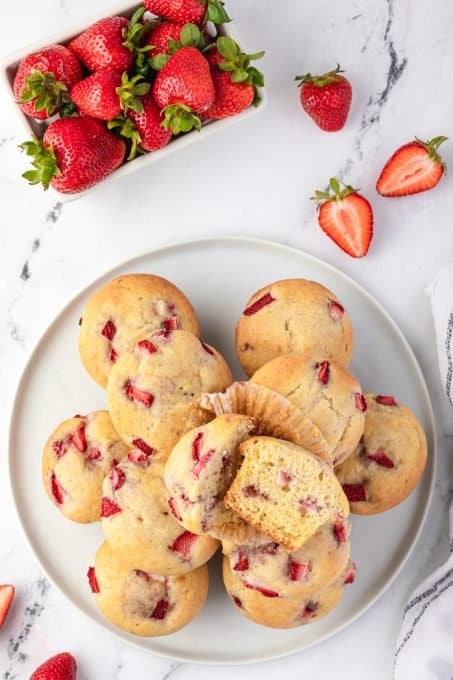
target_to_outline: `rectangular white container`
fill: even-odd
[[[95,22],[107,16],[121,15],[129,18],[142,3],[136,3],[132,5],[122,3],[108,11],[104,11],[79,24],[71,26],[62,34],[54,34],[27,46],[4,58],[0,66],[0,76],[12,103],[16,110],[24,132],[24,140],[36,136],[42,136],[46,126],[41,122],[26,116],[15,102],[12,85],[17,68],[20,62],[27,54],[52,44],[66,44]],[[52,187],[48,188],[60,201],[65,202],[73,200],[82,196],[109,182],[114,181],[155,163],[165,157],[190,144],[203,141],[206,137],[243,120],[255,115],[264,109],[267,99],[265,88],[260,88],[261,101],[258,107],[250,107],[239,114],[228,118],[205,123],[199,132],[195,131],[176,137],[165,147],[159,150],[145,154],[125,163],[100,183],[83,192],[75,194],[65,194],[55,191]],[[233,21],[219,27],[221,34],[232,37],[245,51],[247,47],[242,44]]]

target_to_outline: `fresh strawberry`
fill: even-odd
[[[205,47],[205,40],[202,33],[197,25],[192,23],[173,23],[165,21],[156,25],[148,34],[145,40],[145,44],[149,46],[150,64],[156,70],[160,70],[168,60],[171,55],[181,48],[190,46],[195,47],[201,50]]]
[[[418,139],[404,145],[397,150],[386,163],[376,183],[377,192],[381,195],[387,197],[396,197],[405,196],[429,190],[436,186],[446,171],[446,166],[438,152],[438,147],[449,138],[442,136],[438,136],[426,142]]]
[[[15,587],[12,585],[0,585],[0,630],[3,625],[6,618],[12,602],[15,592]]]
[[[20,63],[13,84],[14,95],[22,111],[31,117],[42,120],[47,118],[60,110],[62,106],[70,102],[69,91],[82,77],[82,71],[77,57],[68,49],[61,45],[53,45],[28,55]]]
[[[168,144],[172,136],[171,131],[166,129],[162,126],[162,117],[151,92],[150,92],[141,99],[142,111],[138,112],[133,110],[129,111],[127,117],[120,116],[108,123],[108,129],[118,128],[120,134],[131,142],[130,151],[126,160],[132,160],[139,153],[147,151],[154,151],[164,147]],[[141,342],[147,342],[152,346],[151,342],[145,340]]]
[[[209,109],[215,99],[215,92],[208,61],[195,47],[183,47],[172,56],[159,72],[154,83],[153,90],[154,97],[164,116],[163,126],[174,134],[201,128],[201,122],[198,115]]]
[[[210,49],[206,55],[211,65],[211,69],[215,90],[215,100],[213,104],[202,116],[208,119],[219,119],[231,116],[239,113],[253,104],[257,106],[260,100],[258,88],[264,86],[264,81],[262,73],[250,64],[251,60],[261,59],[264,55],[264,51],[249,55],[242,52],[238,44],[229,37],[221,36],[216,40],[216,46]]]
[[[23,176],[31,184],[41,183],[46,190],[51,184],[54,189],[63,193],[76,193],[87,189],[102,180],[122,164],[125,153],[125,143],[105,128],[101,121],[88,117],[66,118],[52,122],[45,132],[42,141],[36,140],[23,143],[20,147],[34,159],[32,164],[35,169],[25,172]]]
[[[373,213],[370,203],[352,187],[346,184],[342,191],[338,181],[334,177],[330,181],[330,191],[316,191],[313,198],[319,202],[318,215],[318,221],[321,228],[341,249],[351,256],[356,258],[363,257],[368,251],[373,235]]]
[[[180,23],[191,23],[200,24],[204,21],[210,21],[216,24],[222,24],[231,20],[224,8],[224,3],[220,0],[144,0],[144,4],[146,9],[156,15],[164,18],[170,21]]]
[[[77,672],[77,666],[75,658],[70,654],[66,652],[53,656],[37,668],[31,676],[29,680],[76,680]]]
[[[130,70],[133,64],[135,55],[141,52],[149,50],[149,46],[141,47],[140,44],[148,29],[147,25],[142,23],[141,19],[145,9],[141,6],[134,14],[130,21],[124,17],[116,16],[105,18],[98,21],[70,42],[68,46],[79,58],[89,71],[93,72],[108,67],[115,68],[121,72]]]
[[[336,69],[320,76],[313,76],[309,74],[299,76],[295,78],[301,88],[300,93],[301,106],[304,110],[322,130],[329,132],[338,131],[344,127],[349,113],[352,96],[352,86],[344,76],[339,75],[343,72],[338,64]]]
[[[111,120],[122,113],[131,109],[141,113],[144,109],[140,97],[148,93],[151,84],[142,81],[144,76],[137,75],[130,79],[125,71],[122,75],[118,70],[111,68],[105,68],[80,81],[71,89],[70,96],[72,101],[83,115],[107,121]]]

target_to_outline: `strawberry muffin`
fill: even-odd
[[[103,480],[115,464],[120,462],[127,454],[128,448],[121,440],[114,427],[107,411],[96,411],[84,416],[76,416],[61,423],[52,434],[48,440],[43,451],[42,468],[44,487],[50,499],[67,518],[80,523],[94,522],[100,520],[102,489]]]
[[[336,579],[346,566],[350,555],[349,523],[339,518],[336,524],[326,523],[297,551],[290,553],[278,544],[262,536],[252,543],[236,545],[228,541],[223,542],[223,550],[228,556],[232,570],[246,587],[278,592],[279,597],[307,598]]]
[[[113,423],[124,441],[135,447],[137,439],[161,457],[166,458],[182,434],[189,411],[195,400],[204,392],[222,390],[232,383],[231,372],[223,357],[213,348],[202,342],[193,334],[182,330],[162,330],[136,342],[131,351],[123,353],[112,367],[107,387],[107,400]]]
[[[142,451],[133,449],[122,463],[114,467],[104,482],[102,504],[102,527],[105,539],[114,548],[126,553],[133,560],[136,567],[155,574],[172,575],[179,575],[189,572],[208,561],[218,548],[219,542],[209,536],[198,536],[184,529],[174,518],[163,480],[163,463],[153,460]]]
[[[231,413],[246,415],[253,419],[256,434],[271,436],[294,443],[326,460],[330,460],[329,448],[325,439],[318,428],[297,406],[277,392],[261,385],[254,384],[250,382],[239,381],[232,384],[222,393],[203,394],[191,407],[186,424],[188,430],[211,421],[215,416]]]
[[[252,437],[244,441],[240,446],[240,451],[244,458],[241,466],[223,501],[226,506],[259,531],[292,552],[297,550],[316,533],[319,528],[327,522],[336,522],[339,517],[343,518],[349,515],[348,501],[340,486],[330,465],[302,448],[288,442],[269,437]]]
[[[383,512],[401,503],[415,488],[423,473],[427,457],[427,446],[426,437],[422,427],[416,417],[409,408],[400,403],[392,396],[367,393],[365,396],[368,407],[366,414],[364,434],[353,454],[337,467],[335,472],[349,501],[352,512],[365,515]]]
[[[161,576],[143,570],[136,565],[127,552],[114,549],[105,541],[97,551],[94,567],[89,567],[87,575],[89,584],[97,605],[103,614],[115,625],[122,629],[139,636],[161,636],[173,633],[185,626],[199,613],[207,597],[209,580],[207,567],[203,566],[186,574],[178,576]]]
[[[353,332],[350,320],[343,306],[333,293],[319,283],[303,279],[286,279],[269,284],[252,295],[245,307],[236,327],[236,348],[239,360],[245,373],[250,376],[270,360],[278,356],[292,352],[300,352],[327,360],[335,360],[346,366],[349,364],[353,348]]]
[[[329,461],[336,465],[346,458],[356,447],[364,431],[366,403],[362,394],[360,383],[350,371],[334,360],[323,360],[299,353],[292,353],[277,357],[266,364],[252,376],[251,381],[268,387],[286,397],[294,404],[319,428],[327,443],[329,450]]]
[[[253,421],[246,416],[230,414],[217,417],[208,424],[190,431],[182,437],[173,449],[165,466],[165,483],[170,496],[169,504],[175,517],[188,530],[196,534],[210,534],[221,538],[242,521],[223,505],[223,498],[233,480],[240,463],[239,444],[247,438],[253,430]]]
[[[184,329],[198,336],[200,332],[199,323],[194,310],[189,301],[175,285],[163,278],[149,274],[129,274],[117,277],[107,283],[90,296],[86,304],[80,321],[79,350],[82,362],[90,375],[101,387],[105,387],[113,364],[124,353],[133,349],[137,336],[147,336],[157,329]]]
[[[314,622],[326,615],[336,607],[342,599],[345,584],[353,582],[355,577],[355,565],[349,560],[346,566],[334,581],[324,586],[308,598],[286,597],[273,590],[256,587],[252,584],[244,584],[231,568],[228,559],[224,556],[223,567],[223,580],[228,595],[240,613],[257,624],[273,628],[292,628]]]

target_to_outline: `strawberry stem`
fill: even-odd
[[[36,139],[22,143],[19,147],[28,155],[33,158],[32,165],[35,169],[27,171],[21,175],[32,185],[41,183],[46,191],[47,190],[53,178],[61,174],[57,164],[57,161],[53,147],[45,148],[41,140]]]
[[[195,128],[198,132],[201,128],[201,121],[199,117],[193,113],[188,106],[181,104],[175,104],[165,107],[160,113],[165,117],[161,124],[166,130],[171,130],[172,134],[177,135],[182,132],[188,132]]]
[[[310,83],[318,87],[322,87],[329,84],[336,82],[340,80],[339,74],[345,72],[341,68],[339,64],[337,64],[337,67],[333,70],[319,76],[313,76],[309,73],[302,75],[297,75],[294,80],[297,82],[299,87],[304,83]]]
[[[436,162],[441,164],[446,171],[447,166],[438,152],[439,146],[449,139],[448,137],[440,135],[431,139],[432,140],[424,141],[416,137],[415,136],[416,141],[425,148],[428,152],[430,159]]]
[[[53,72],[42,72],[35,69],[25,79],[26,84],[19,99],[19,103],[23,104],[33,101],[35,110],[40,111],[45,110],[48,118],[64,104],[70,103],[68,89],[64,83],[56,80]]]
[[[352,194],[360,191],[350,185],[343,184],[343,188],[342,190],[340,181],[334,177],[329,180],[329,184],[327,190],[323,191],[319,190],[315,190],[315,195],[311,197],[311,200],[317,201],[319,206],[328,201],[340,201]]]
[[[138,113],[142,113],[144,109],[142,104],[141,97],[145,95],[149,92],[151,86],[150,83],[142,82],[144,78],[140,73],[129,79],[127,72],[124,72],[121,77],[122,85],[114,89],[119,97],[122,110],[126,113],[130,109],[131,109]]]
[[[107,125],[108,129],[115,130],[123,137],[129,140],[131,144],[129,153],[126,159],[129,161],[134,159],[138,153],[145,153],[141,146],[142,138],[134,123],[131,118],[126,118],[123,116],[119,116],[108,122]]]
[[[217,65],[218,70],[231,72],[231,81],[235,83],[253,84],[254,92],[253,106],[257,106],[261,100],[259,93],[258,88],[264,86],[264,78],[262,73],[255,67],[249,64],[251,61],[261,59],[266,52],[262,51],[251,54],[243,53],[240,47],[232,38],[225,36],[219,36],[215,44],[218,51],[223,58]]]
[[[199,0],[200,4],[206,5],[206,10],[203,21],[206,22],[210,21],[217,25],[230,22],[231,19],[225,9],[223,0]]]

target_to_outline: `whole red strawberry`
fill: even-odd
[[[145,10],[142,6],[135,12],[130,21],[124,17],[115,16],[102,19],[91,26],[70,42],[68,46],[79,58],[89,71],[96,71],[108,67],[114,68],[122,72],[131,69],[134,61],[135,54],[140,53],[141,49],[140,44],[146,28],[140,20]]]
[[[446,167],[438,151],[439,146],[448,139],[444,136],[438,136],[427,142],[417,139],[404,145],[397,150],[386,163],[377,181],[376,188],[379,194],[386,197],[397,197],[409,195],[429,190],[436,186],[446,171]]]
[[[29,680],[76,680],[77,672],[77,666],[75,658],[70,654],[66,652],[53,656],[37,668],[31,676]]]
[[[187,132],[194,128],[200,129],[201,123],[198,115],[209,109],[215,99],[215,91],[208,61],[195,47],[181,47],[168,61],[159,72],[154,83],[153,90],[154,99],[164,114],[163,126],[167,129],[171,129],[174,135],[183,132]]]
[[[120,117],[112,121],[108,125],[109,129],[119,128],[120,134],[131,141],[131,148],[127,160],[131,160],[136,156],[137,152],[150,151],[155,151],[165,146],[170,141],[172,134],[170,130],[166,130],[162,125],[162,118],[159,110],[153,98],[152,93],[148,93],[141,100],[143,110],[140,112],[129,110],[127,117]]]
[[[211,69],[215,90],[215,100],[211,107],[203,114],[203,118],[214,119],[219,119],[231,116],[239,113],[253,104],[257,105],[260,100],[257,88],[264,85],[263,77],[260,71],[250,65],[250,61],[264,57],[264,51],[249,55],[242,52],[238,44],[229,37],[222,36],[217,39],[215,47],[208,51],[207,56]]]
[[[351,256],[356,258],[363,257],[368,251],[373,235],[373,213],[370,203],[352,187],[346,184],[342,190],[337,179],[331,178],[328,191],[316,191],[313,199],[319,202],[318,221],[321,228],[341,249]]]
[[[76,193],[87,189],[103,179],[122,164],[125,153],[125,143],[108,130],[101,121],[88,117],[79,118],[62,118],[51,123],[44,134],[43,139],[26,142],[20,147],[34,159],[32,164],[35,169],[25,172],[23,176],[32,184],[41,183],[46,190],[51,184],[54,189],[63,193]]]
[[[344,127],[349,113],[352,96],[352,88],[348,80],[342,74],[339,64],[336,69],[320,76],[311,76],[311,74],[296,76],[295,80],[299,81],[301,106],[322,130],[330,132],[337,131]]]
[[[70,95],[73,102],[84,115],[108,121],[119,115],[122,111],[126,112],[129,108],[138,110],[142,110],[140,98],[150,90],[150,83],[140,82],[144,79],[140,74],[130,79],[125,71],[122,75],[117,69],[107,68],[94,73],[76,84],[71,90]]]
[[[145,43],[151,46],[150,55],[155,56],[162,54],[169,54],[170,42],[179,42],[180,40],[181,31],[185,24],[181,23],[173,23],[168,21],[164,21],[158,24],[146,35]]]
[[[184,23],[191,23],[200,24],[204,21],[211,21],[216,24],[222,24],[231,20],[224,8],[224,3],[220,0],[144,0],[144,4],[146,9],[156,15],[173,22]]]
[[[70,101],[68,93],[69,89],[82,78],[82,71],[77,57],[68,49],[61,45],[51,45],[51,46],[28,55],[20,63],[13,84],[14,95],[24,113],[34,118],[42,120],[49,117]]]

